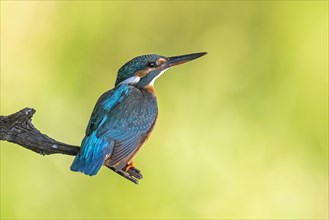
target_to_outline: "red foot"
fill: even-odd
[[[135,167],[135,163],[132,161],[130,161],[127,165],[125,169],[125,173],[126,172],[131,168]]]

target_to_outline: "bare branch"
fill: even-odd
[[[5,140],[22,146],[28,149],[43,155],[46,155],[58,153],[69,155],[75,155],[79,152],[79,147],[66,144],[57,141],[40,132],[40,131],[35,128],[31,122],[32,121],[32,117],[36,111],[30,108],[25,108],[15,113],[8,116],[0,116],[0,140]]]
[[[40,131],[33,126],[32,121],[33,116],[36,111],[31,108],[25,108],[17,112],[8,116],[0,116],[0,140],[8,141],[22,146],[28,149],[43,155],[55,154],[76,155],[80,149],[80,147],[67,144],[57,141],[40,132]],[[116,173],[137,184],[142,177],[141,172],[135,168],[131,168],[127,171],[125,171],[126,166],[123,169],[116,172]],[[114,171],[115,171],[113,167],[111,167],[107,164],[104,165],[109,168]]]

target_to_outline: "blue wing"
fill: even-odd
[[[74,160],[71,166],[71,171],[77,171],[82,172],[89,175],[95,175],[103,164],[107,156],[111,155],[114,145],[114,141],[110,139],[103,137],[97,136],[97,130],[101,124],[103,122],[107,120],[107,116],[110,109],[119,104],[129,93],[129,86],[121,85],[103,94],[99,99],[96,104],[92,114],[88,125],[86,131],[86,135],[82,141],[81,148]]]
[[[117,170],[122,169],[129,161],[131,159],[148,136],[155,123],[157,116],[157,102],[154,95],[131,86],[129,94],[120,103],[112,108],[108,114],[109,120],[102,123],[97,131],[97,136],[110,138],[110,139],[115,141],[112,154],[108,161],[111,167],[112,166]]]
[[[71,170],[83,172],[90,175],[95,175],[106,159],[111,166],[118,170],[122,169],[134,155],[147,137],[155,122],[157,117],[157,105],[156,98],[151,94],[132,86],[122,85],[109,91],[101,96],[95,107],[86,130],[86,136],[83,140],[81,150],[77,156],[71,167]]]
[[[102,121],[103,120],[107,119],[107,115],[112,108],[118,104],[128,95],[130,91],[129,86],[125,85],[122,85],[108,91],[101,96],[98,100],[95,106],[89,122],[86,131],[86,136],[92,135],[90,134],[97,129]]]

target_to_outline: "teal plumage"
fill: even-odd
[[[155,122],[157,114],[157,103],[155,97],[151,94],[131,86],[123,84],[103,94],[97,102],[86,130],[86,135],[82,142],[81,149],[70,168],[74,171],[79,171],[89,175],[95,175],[105,161],[106,157],[110,157],[110,165],[119,170],[123,168],[129,161],[137,149],[147,136],[148,132],[153,126]],[[132,109],[135,111],[127,111],[127,109]]]

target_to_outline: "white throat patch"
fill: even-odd
[[[125,84],[135,85],[136,84],[140,81],[141,78],[137,76],[133,76],[131,77],[130,77],[123,81],[118,84],[118,85]]]

